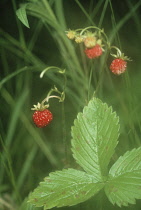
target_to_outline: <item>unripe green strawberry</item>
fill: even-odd
[[[86,48],[93,48],[96,44],[96,40],[97,42],[96,37],[92,36],[89,36],[84,39],[84,44]]]
[[[46,126],[47,125],[52,121],[53,117],[52,113],[47,109],[45,109],[41,111],[40,110],[36,110],[33,114],[32,119],[33,117],[33,121],[37,127],[41,128]]]
[[[98,44],[97,44],[92,48],[86,48],[85,50],[85,54],[86,54],[88,58],[93,59],[98,57],[102,55],[103,52],[102,47]]]
[[[127,67],[127,63],[124,59],[120,58],[117,58],[113,60],[110,66],[110,69],[114,74],[119,75],[120,75],[120,74],[125,72]]]
[[[73,30],[71,30],[67,31],[67,34],[66,34],[68,38],[72,40],[73,39],[75,38],[76,34],[77,33]]]
[[[76,44],[77,42],[78,44],[83,42],[84,40],[83,36],[78,36],[80,35],[76,36],[75,40]]]

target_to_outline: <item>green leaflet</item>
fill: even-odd
[[[123,156],[121,156],[111,168],[109,173],[110,177],[108,182],[105,187],[105,191],[107,196],[112,203],[115,204],[115,203],[119,206],[128,206],[128,204],[135,204],[135,199],[141,199],[141,147],[137,148],[139,149],[134,149],[131,151],[126,152]]]
[[[64,169],[66,170],[59,171],[53,172],[55,173],[50,173],[49,177],[45,177],[44,182],[41,182],[39,187],[37,187],[33,193],[29,196],[29,202],[33,203],[34,204],[38,207],[44,206],[44,209],[50,209],[54,207],[69,206],[77,204],[86,200],[97,193],[104,185],[103,183],[96,183],[94,177],[84,172],[73,169]]]
[[[87,172],[84,172],[73,169],[64,170],[52,173],[42,182],[40,184],[29,197],[29,202],[36,205],[38,207],[44,206],[44,209],[49,209],[54,207],[69,206],[77,204],[82,202],[88,199],[97,193],[100,189],[104,187],[105,177],[105,173],[107,170],[107,166],[117,144],[117,140],[119,127],[118,122],[118,118],[107,105],[102,103],[100,99],[93,98],[88,105],[84,108],[83,113],[79,113],[77,119],[76,119],[72,128],[72,149],[74,157],[77,161],[83,168]]]
[[[83,112],[78,114],[77,118],[74,122],[74,126],[72,128],[72,147],[73,155],[77,162],[86,172],[73,169],[66,169],[52,173],[42,182],[40,184],[29,197],[29,202],[39,207],[44,206],[44,209],[50,209],[54,207],[69,206],[83,202],[92,197],[104,187],[107,196],[110,202],[119,206],[128,206],[128,204],[135,204],[135,199],[141,199],[141,147],[127,152],[117,160],[115,164],[111,168],[109,172],[109,177],[107,174],[107,167],[111,157],[117,144],[118,133],[119,129],[118,118],[115,112],[112,112],[112,108],[103,103],[98,98],[93,98],[84,109]]]
[[[42,208],[36,207],[31,204],[32,203],[27,202],[28,200],[26,197],[22,204],[18,209],[19,210],[44,210]]]
[[[16,14],[19,19],[26,27],[30,28],[29,25],[26,12],[26,8],[28,4],[27,2],[26,4],[22,4],[20,8],[16,11]]]
[[[98,99],[94,97],[84,109],[83,113],[79,113],[76,119],[72,128],[72,147],[73,155],[79,165],[87,172],[93,175],[97,181],[102,179],[103,176],[107,175],[107,167],[109,163],[110,159],[114,152],[114,150],[117,144],[117,140],[119,133],[119,123],[118,125],[119,120],[115,112],[112,112],[112,108],[107,106],[108,105],[103,103]]]

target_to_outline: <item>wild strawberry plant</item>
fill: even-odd
[[[85,201],[97,194],[103,188],[110,202],[119,206],[128,206],[128,204],[135,204],[135,199],[141,199],[141,147],[128,151],[117,159],[109,171],[108,166],[116,147],[118,143],[119,129],[119,119],[111,107],[94,97],[85,108],[84,106],[83,112],[78,114],[71,131],[72,139],[71,143],[73,156],[76,161],[82,168],[82,170],[78,170],[70,168],[50,173],[49,176],[44,178],[44,179],[34,191],[30,194],[28,202],[32,203],[38,207],[44,206],[44,209],[50,209],[54,207],[71,206]]]
[[[84,107],[83,112],[78,114],[77,119],[75,119],[71,132],[72,138],[71,143],[73,156],[77,163],[81,166],[82,170],[78,170],[70,168],[50,173],[29,196],[28,202],[38,207],[44,207],[44,209],[50,209],[54,207],[72,206],[85,201],[97,194],[100,190],[104,189],[106,195],[110,202],[119,206],[128,206],[128,204],[135,204],[135,199],[141,199],[141,147],[128,151],[117,159],[117,161],[109,168],[109,163],[115,151],[115,149],[118,143],[119,129],[119,119],[114,111],[113,112],[111,107],[96,98],[92,98],[86,107]],[[107,36],[104,31],[95,26],[91,26],[84,29],[71,30],[67,31],[67,37],[79,44],[84,43],[84,54],[90,59],[100,58],[106,50],[109,50],[110,55],[114,58],[110,66],[111,73],[118,75],[126,71],[128,58],[116,47],[111,45],[108,40]],[[28,28],[29,26],[25,11],[28,4],[24,4],[17,12],[17,16]],[[44,102],[48,102],[48,97],[40,104],[34,105],[34,108],[38,111],[42,111],[47,110],[48,104],[44,106]],[[112,49],[116,50],[116,55],[111,52]],[[47,118],[47,122],[51,118]],[[89,30],[95,30],[93,32]]]

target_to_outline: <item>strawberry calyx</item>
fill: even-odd
[[[39,103],[38,101],[37,105],[32,105],[35,107],[31,108],[31,110],[42,111],[48,108],[49,106],[49,104],[44,105],[46,104],[42,103]]]
[[[30,109],[33,110],[42,111],[48,108],[49,107],[49,103],[48,103],[50,98],[55,98],[59,99],[59,102],[63,102],[65,99],[65,93],[63,92],[61,92],[55,87],[51,89],[48,94],[46,98],[40,103],[38,101],[37,105],[33,105],[33,108]],[[52,92],[56,92],[61,96],[56,95],[52,95],[51,96]],[[47,103],[47,104],[44,103],[48,102]]]
[[[121,59],[127,61],[132,61],[129,57],[124,55],[124,53],[122,53],[120,49],[115,46],[111,46],[110,49],[115,49],[116,50],[116,54],[111,53],[109,54],[115,58]]]

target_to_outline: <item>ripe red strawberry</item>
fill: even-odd
[[[110,70],[115,74],[120,75],[120,74],[125,72],[127,66],[127,62],[121,58],[117,58],[113,60],[110,66]]]
[[[92,48],[87,48],[85,49],[85,53],[87,56],[87,57],[91,59],[96,58],[102,55],[103,51],[101,46],[98,44],[97,44]]]
[[[42,111],[38,110],[34,112],[32,117],[34,122],[36,126],[40,128],[44,127],[50,123],[52,121],[53,117],[52,113],[47,109],[45,109]]]

